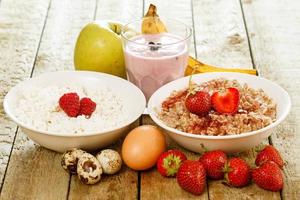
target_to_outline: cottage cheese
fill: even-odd
[[[120,97],[108,88],[94,87],[86,87],[78,85],[74,85],[72,86],[51,86],[43,88],[39,87],[32,87],[26,91],[19,91],[21,95],[16,107],[15,110],[17,118],[28,127],[41,131],[47,131],[53,133],[73,134],[92,133],[104,131],[120,125],[125,122],[128,116],[127,116],[123,107],[123,102]],[[82,115],[76,118],[67,116],[62,110],[59,109],[58,99],[65,93],[69,93],[70,92],[76,92],[80,98],[87,97],[91,98],[97,104],[96,109],[89,119]]]

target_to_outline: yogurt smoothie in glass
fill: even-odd
[[[189,44],[189,40],[191,33],[189,28],[183,24],[179,24],[186,32],[182,31],[178,31],[178,34],[169,31],[168,33],[152,34],[134,34],[130,36],[123,35],[123,45],[125,60],[127,75],[128,80],[133,83],[142,90],[147,100],[148,100],[155,91],[166,83],[184,76],[185,67],[187,66]]]

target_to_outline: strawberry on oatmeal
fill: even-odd
[[[276,120],[276,103],[261,89],[254,89],[245,84],[241,85],[237,80],[231,80],[223,78],[219,78],[199,84],[192,83],[195,91],[191,93],[190,89],[185,89],[173,92],[162,104],[158,116],[166,125],[184,132],[203,135],[234,135],[257,130],[267,126]]]

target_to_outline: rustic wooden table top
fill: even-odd
[[[184,199],[209,199],[213,200],[232,199],[300,199],[300,97],[299,93],[300,83],[300,1],[288,0],[177,0],[168,1],[130,0],[26,0],[22,1],[12,0],[0,0],[0,171],[1,199]],[[226,67],[256,68],[261,76],[265,77],[279,84],[287,90],[291,96],[293,104],[291,112],[287,120],[275,130],[271,137],[263,143],[272,143],[279,150],[287,163],[284,168],[285,184],[282,192],[271,192],[263,190],[252,184],[241,189],[226,187],[219,181],[208,181],[205,192],[199,197],[194,196],[180,189],[175,179],[162,178],[155,169],[143,172],[136,172],[124,166],[118,175],[104,178],[101,183],[93,186],[87,186],[80,183],[77,178],[69,176],[60,166],[61,155],[35,144],[25,136],[22,132],[4,113],[2,104],[3,98],[9,89],[22,80],[45,72],[68,69],[73,69],[73,51],[76,38],[81,28],[88,22],[95,19],[114,19],[124,21],[129,21],[142,17],[150,2],[156,4],[161,15],[180,19],[194,28],[194,33],[190,53],[205,62]],[[250,163],[254,162],[255,153],[253,149],[239,154]],[[148,116],[143,116],[136,124],[149,124],[153,123]],[[190,159],[197,159],[199,155],[184,150]],[[180,148],[175,144],[170,141],[170,146]],[[113,147],[119,149],[120,143]]]

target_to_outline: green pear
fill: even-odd
[[[77,40],[74,53],[74,62],[76,70],[85,70],[102,72],[118,76],[126,79],[126,74],[124,56],[122,46],[122,42],[120,36],[122,24],[116,22],[100,21],[96,21],[86,25],[81,31]]]

